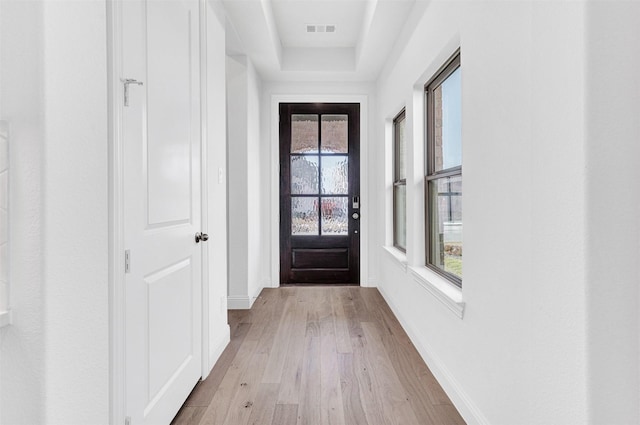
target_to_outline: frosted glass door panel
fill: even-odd
[[[348,235],[348,197],[322,197],[322,235]]]
[[[319,188],[319,160],[317,156],[311,156],[306,155],[302,156],[291,156],[291,194],[318,194]]]
[[[348,153],[348,115],[322,115],[321,124],[321,149],[322,153]]]
[[[318,125],[318,115],[296,114],[291,116],[291,153],[317,153],[319,144]]]
[[[348,156],[344,155],[338,156],[322,156],[322,194],[348,194]]]
[[[314,197],[292,197],[291,199],[292,213],[291,222],[292,235],[318,235],[319,231],[318,202],[318,198]]]

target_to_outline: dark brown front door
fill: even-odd
[[[320,104],[295,103],[280,105],[280,209],[281,283],[316,283],[359,284],[359,214],[359,145],[360,129],[359,104]]]

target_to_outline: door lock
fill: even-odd
[[[352,215],[352,218],[355,220],[359,219],[359,215],[358,212],[354,212]]]
[[[195,242],[198,243],[201,241],[205,242],[208,241],[209,237],[208,234],[199,232],[197,232],[195,236]]]

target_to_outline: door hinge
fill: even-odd
[[[140,86],[144,85],[143,84],[143,82],[138,81],[134,79],[121,79],[121,80],[124,85],[124,106],[127,107],[129,106],[129,85],[132,84]]]
[[[131,259],[130,250],[125,250],[125,273],[130,273],[130,263]]]

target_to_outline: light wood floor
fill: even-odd
[[[456,425],[465,423],[421,358],[377,289],[353,287],[285,287],[277,289],[264,289],[251,310],[230,310],[231,341],[208,378],[197,385],[172,424],[243,425],[321,425],[325,424],[362,425],[419,424]]]

